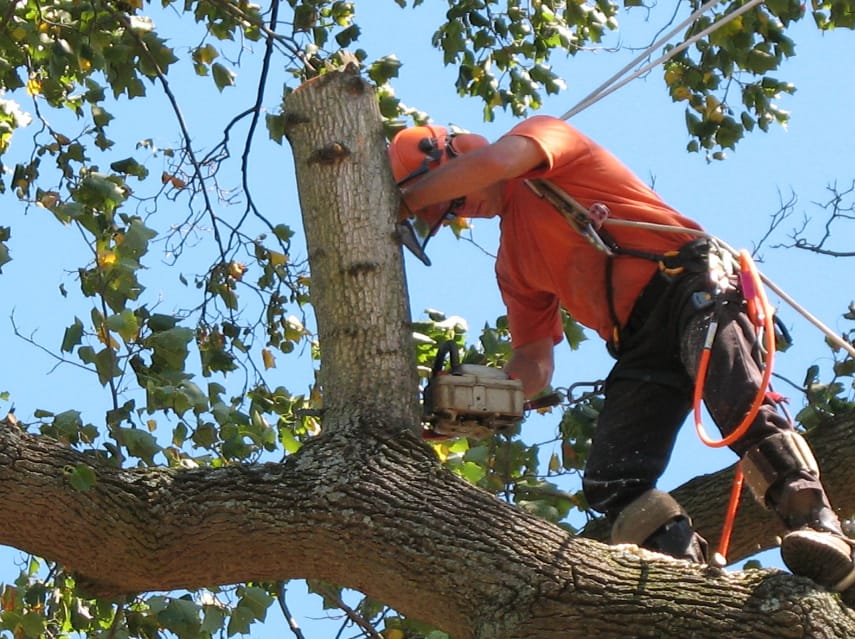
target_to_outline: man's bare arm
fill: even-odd
[[[501,181],[522,175],[542,164],[546,159],[540,147],[530,139],[518,136],[506,136],[491,144],[461,155],[433,170],[403,188],[402,193],[409,210],[416,211],[428,206],[468,195]]]
[[[547,337],[514,349],[510,360],[505,368],[505,372],[511,377],[522,380],[525,397],[532,397],[541,391],[550,383],[554,369],[553,342],[552,337]]]

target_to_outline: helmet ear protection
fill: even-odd
[[[457,153],[449,149],[449,144],[454,136],[444,127],[427,125],[406,129],[400,132],[393,138],[388,150],[389,158],[394,178],[399,186],[443,164],[449,157],[453,157]]]
[[[388,155],[394,178],[399,187],[423,175],[459,155],[488,144],[487,140],[479,135],[464,133],[459,134],[440,126],[427,125],[404,129],[393,138],[388,148]],[[440,227],[445,220],[453,216],[455,210],[463,204],[464,198],[457,198],[446,205],[435,205],[417,212],[415,224],[409,220],[403,220],[400,224],[404,244],[421,260],[427,265],[431,263],[423,251],[428,240]]]

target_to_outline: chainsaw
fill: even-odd
[[[522,420],[526,404],[521,381],[509,378],[502,370],[481,365],[460,364],[457,345],[451,340],[440,345],[432,370],[432,375],[423,393],[423,416],[427,426],[424,433],[425,439],[440,439],[458,437],[481,439],[497,434],[511,432]]]

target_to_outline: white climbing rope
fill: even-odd
[[[760,4],[764,0],[752,0],[732,12],[722,16],[705,29],[696,34],[653,61],[645,65],[618,83],[612,84],[642,60],[646,58],[680,31],[721,0],[710,0],[664,36],[649,46],[646,50],[563,115],[561,119],[566,120],[632,81],[646,73],[654,67],[667,61],[713,31]]]

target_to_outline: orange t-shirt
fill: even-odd
[[[507,182],[501,216],[501,238],[496,264],[496,274],[508,315],[513,344],[517,347],[551,336],[556,344],[563,336],[559,307],[563,307],[580,323],[594,330],[606,340],[612,338],[614,326],[610,315],[606,279],[606,255],[591,245],[586,238],[576,231],[549,202],[536,196],[524,183],[524,179],[548,179],[586,207],[599,202],[609,207],[609,217],[697,229],[698,225],[669,206],[614,156],[564,121],[550,116],[535,116],[520,123],[506,134],[526,137],[538,144],[546,158],[546,165]],[[614,256],[612,280],[614,309],[621,325],[625,324],[637,298],[658,267],[653,261],[624,255]],[[607,230],[620,247],[660,253],[677,248],[696,237],[690,234],[654,231],[613,225]]]

